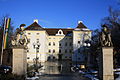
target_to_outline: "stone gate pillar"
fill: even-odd
[[[13,61],[12,65],[13,71],[12,69],[13,74],[21,75],[25,75],[27,70],[27,55],[25,51],[25,48],[22,46],[18,47],[13,47]]]
[[[113,47],[102,47],[102,49],[101,60],[100,58],[101,62],[99,71],[100,73],[100,78],[103,80],[114,80],[113,66]]]

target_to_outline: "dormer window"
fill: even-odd
[[[59,31],[59,34],[61,34],[61,31]]]
[[[57,33],[56,35],[64,35],[62,30],[60,29]]]

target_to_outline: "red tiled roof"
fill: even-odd
[[[45,30],[36,22],[35,22],[26,28],[24,29],[27,30]]]

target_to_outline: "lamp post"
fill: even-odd
[[[78,62],[78,58],[79,54],[78,56],[79,51],[78,53],[79,47],[80,42],[79,44],[78,42],[77,47],[77,51],[75,55],[76,57],[76,68],[77,66]]]
[[[90,42],[86,42],[85,41],[84,46],[87,51],[86,52],[86,56],[84,57],[87,57],[86,62],[85,60],[86,63],[85,64],[88,68],[89,64],[89,59],[90,61],[89,57],[90,58],[88,50],[91,45]]]
[[[35,69],[37,73],[38,71],[38,58],[39,60],[38,54],[40,46],[40,43],[33,43],[33,46],[35,50],[36,48],[36,52],[35,65]]]

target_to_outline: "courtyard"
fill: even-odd
[[[88,79],[79,75],[78,73],[68,73],[64,74],[60,74],[54,75],[54,74],[42,76],[40,76],[39,80],[91,80],[89,79]]]
[[[78,72],[72,72],[71,69],[71,61],[52,61],[48,62],[41,63],[41,64],[43,67],[38,70],[38,71],[42,74],[38,76],[39,78],[39,80],[91,80],[89,79],[84,77]],[[30,80],[29,78],[28,80]]]

